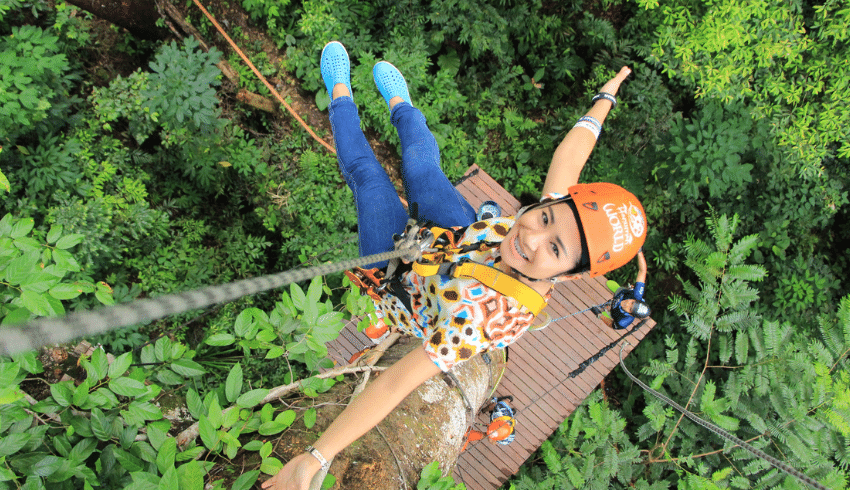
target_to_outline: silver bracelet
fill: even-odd
[[[317,449],[312,446],[307,446],[306,451],[316,458],[320,462],[322,471],[326,472],[330,469],[330,464]]]
[[[574,128],[581,127],[590,130],[593,134],[596,139],[598,139],[600,132],[598,128],[592,123],[588,121],[583,121],[579,120],[574,126]]]

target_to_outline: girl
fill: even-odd
[[[634,257],[646,237],[645,215],[639,201],[629,192],[613,184],[577,184],[579,175],[592,150],[606,116],[616,103],[615,93],[631,71],[625,67],[592,99],[592,108],[565,137],[554,153],[539,204],[523,208],[515,218],[493,218],[475,223],[475,211],[455,189],[440,169],[439,151],[420,111],[413,106],[406,83],[399,70],[384,60],[373,67],[374,81],[389,107],[392,122],[398,131],[402,149],[402,177],[408,202],[416,204],[418,217],[442,226],[443,266],[426,272],[416,268],[395,274],[390,288],[369,288],[369,280],[380,280],[380,271],[359,271],[380,315],[389,326],[423,339],[423,349],[414,350],[381,374],[345,409],[308,451],[290,460],[280,472],[261,486],[268,490],[307,490],[313,476],[329,460],[379,422],[425,380],[483,351],[504,347],[517,340],[544,306],[556,282],[598,275],[622,266]],[[324,47],[321,58],[321,73],[332,101],[328,109],[341,171],[353,193],[357,204],[360,256],[393,250],[392,234],[404,232],[408,217],[389,179],[377,161],[362,132],[352,94],[349,59],[344,47],[336,41]]]

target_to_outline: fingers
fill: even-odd
[[[615,95],[623,81],[631,74],[632,70],[628,66],[623,66],[617,74],[602,87],[601,92],[606,92]]]

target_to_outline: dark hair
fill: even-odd
[[[575,204],[571,197],[569,197],[564,199],[564,200],[573,212],[577,225],[581,243],[581,256],[575,267],[558,275],[569,274],[574,274],[586,272],[590,269],[590,263],[588,247],[581,219]]]

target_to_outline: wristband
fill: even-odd
[[[598,140],[600,132],[598,128],[592,123],[587,121],[580,121],[575,124],[574,128],[581,127],[589,130],[593,133],[594,137]]]
[[[602,124],[595,117],[589,116],[584,116],[579,119],[579,123],[580,122],[584,121],[589,122],[595,125],[601,134],[602,126]]]
[[[330,469],[330,464],[322,455],[317,449],[312,446],[307,446],[306,451],[316,458],[320,462],[322,471],[326,472]]]
[[[617,100],[615,96],[609,93],[605,92],[600,92],[592,98],[592,104],[601,99],[606,99],[612,103],[612,110],[617,106]]]

